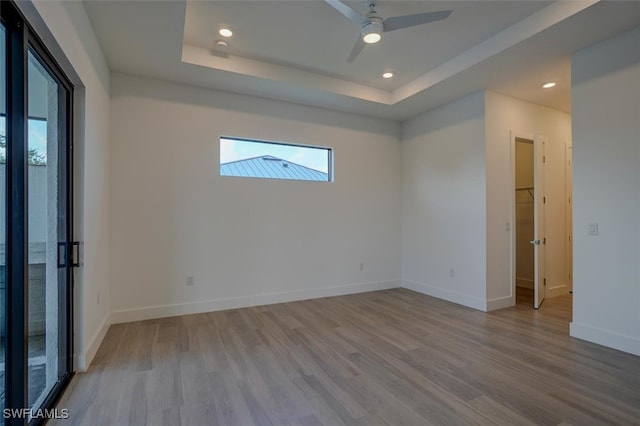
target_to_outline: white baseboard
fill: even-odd
[[[572,322],[570,325],[570,336],[608,347],[640,356],[640,339],[632,336],[624,335],[583,324]]]
[[[85,349],[74,357],[75,372],[86,372],[103,340],[111,324],[111,315],[107,313],[100,326],[89,343],[85,345]]]
[[[563,295],[569,293],[569,289],[568,285],[564,284],[556,286],[550,287],[547,290],[546,297],[554,297]]]
[[[516,277],[516,286],[518,287],[530,289],[534,289],[534,280],[528,278]]]
[[[510,307],[515,306],[515,297],[511,296],[505,296],[507,297],[494,298],[487,301],[486,311],[492,311],[506,308]]]
[[[407,280],[402,280],[402,287],[424,294],[451,302],[483,311],[487,311],[487,304],[485,300],[462,294],[446,290],[425,284]]]
[[[358,283],[332,287],[313,289],[261,294],[257,295],[214,299],[202,301],[119,310],[111,313],[111,324],[122,323],[183,315],[203,313],[224,310],[312,299],[383,290],[400,287],[400,281],[383,281],[379,282]]]

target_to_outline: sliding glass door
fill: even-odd
[[[72,87],[53,59],[12,3],[2,1],[2,18],[0,72],[2,87],[0,94],[0,208],[0,327],[1,335],[0,360],[1,424],[42,424],[54,412],[41,410],[52,406],[71,376],[71,298],[73,257],[71,227],[71,101]]]
[[[6,81],[6,33],[4,23],[0,21],[0,131],[0,409],[4,410],[5,406],[5,391],[6,349],[6,213],[7,209],[6,200],[6,93],[4,81]],[[0,424],[4,423],[4,420],[0,420]]]
[[[65,156],[67,135],[66,128],[68,107],[67,103],[68,93],[55,78],[48,67],[33,49],[29,49],[27,70],[28,92],[27,150],[28,174],[28,300],[28,407],[39,407],[56,384],[66,372],[64,362],[67,356],[65,344],[61,339],[64,329],[65,294],[62,290],[68,287],[68,269],[66,264],[68,256],[66,201],[67,175]]]

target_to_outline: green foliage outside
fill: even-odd
[[[28,165],[35,165],[42,166],[46,165],[46,161],[44,155],[40,153],[35,149],[28,149]],[[0,164],[6,164],[6,138],[4,134],[0,134]]]

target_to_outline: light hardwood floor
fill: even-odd
[[[524,301],[515,307],[486,314],[400,288],[392,290],[116,325],[111,327],[88,373],[76,375],[58,407],[70,409],[71,419],[58,424],[107,425],[385,425],[503,425],[538,424],[547,425],[640,424],[640,358],[568,337],[571,295],[546,300],[537,312]]]

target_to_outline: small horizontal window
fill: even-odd
[[[271,142],[220,137],[220,176],[227,176],[272,179],[314,181],[322,181],[327,182],[331,181],[332,150],[328,148],[304,146],[279,142]]]

